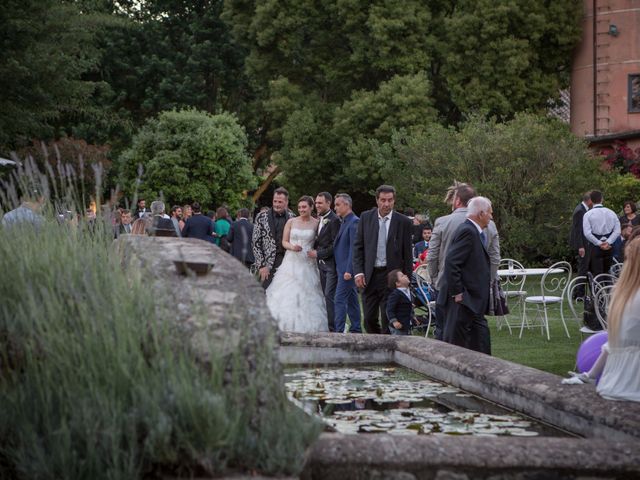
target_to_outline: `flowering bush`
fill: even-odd
[[[621,173],[632,173],[636,178],[640,178],[640,147],[634,150],[627,146],[626,142],[617,139],[612,146],[601,150],[601,155],[605,156],[604,166],[609,169],[618,171]]]

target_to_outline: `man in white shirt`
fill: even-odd
[[[613,255],[612,245],[618,238],[621,232],[619,220],[616,214],[611,210],[603,206],[603,197],[602,192],[595,190],[589,195],[593,204],[592,209],[585,213],[583,219],[583,232],[589,248],[589,271],[595,276],[601,273],[608,273],[612,263]]]

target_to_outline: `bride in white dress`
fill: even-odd
[[[327,332],[326,309],[324,296],[322,292],[316,260],[307,256],[307,252],[312,249],[317,232],[318,221],[311,216],[313,205],[313,198],[304,195],[298,202],[299,216],[288,220],[284,229],[282,243],[286,251],[282,264],[275,273],[272,283],[266,290],[267,304],[272,314],[277,321],[281,331],[288,331],[305,333],[312,332]]]

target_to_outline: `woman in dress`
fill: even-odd
[[[635,238],[629,242],[625,249],[626,260],[612,297],[607,317],[608,323],[608,342],[602,347],[602,352],[592,369],[576,376],[583,381],[593,381],[601,374],[597,387],[598,393],[606,399],[640,401],[640,326],[640,238]]]
[[[311,216],[314,203],[312,198],[308,196],[302,196],[298,202],[298,209],[299,217],[289,219],[284,228],[282,245],[286,250],[283,262],[275,274],[272,282],[266,291],[267,304],[272,314],[277,321],[281,331],[289,331],[306,333],[311,332],[328,332],[325,301],[321,287],[319,274],[315,259],[307,257],[307,252],[313,248],[319,221]]]

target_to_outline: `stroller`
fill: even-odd
[[[412,274],[410,287],[414,302],[415,315],[411,329],[411,333],[418,330],[425,330],[425,337],[428,336],[431,326],[435,317],[435,292],[431,284],[429,275],[427,270],[426,265],[420,265]]]

